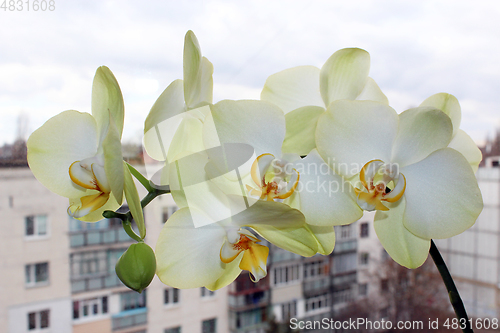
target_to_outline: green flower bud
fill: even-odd
[[[140,243],[132,244],[122,255],[118,260],[115,267],[116,274],[125,285],[131,289],[140,293],[150,284],[155,274],[156,268],[156,260],[155,255],[151,247],[141,241]]]

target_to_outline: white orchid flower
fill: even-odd
[[[116,210],[121,204],[123,200],[124,182],[124,168],[120,143],[123,126],[124,109],[122,95],[118,84],[112,72],[106,67],[99,67],[94,78],[92,92],[92,115],[72,110],[63,112],[50,119],[30,136],[27,143],[28,151],[28,163],[35,177],[45,186],[52,191],[62,196],[69,198],[70,204],[68,211],[70,215],[78,219],[89,222],[94,222],[102,219],[102,211],[107,210]]]
[[[287,131],[283,147],[284,152],[306,155],[316,146],[314,140],[317,121],[331,102],[342,99],[357,100],[372,100],[388,104],[387,98],[372,78],[368,77],[370,62],[369,52],[358,48],[345,48],[334,53],[320,69],[313,66],[300,66],[284,70],[268,77],[261,93],[261,99],[276,104],[286,113],[286,123]]]
[[[470,136],[463,130],[459,129],[461,121],[461,108],[459,102],[455,96],[445,93],[439,93],[431,96],[422,102],[420,106],[427,106],[434,107],[441,110],[448,115],[451,119],[453,130],[452,140],[448,146],[462,153],[471,166],[474,172],[476,172],[482,159],[482,155],[480,150]]]
[[[148,154],[153,158],[160,161],[166,161],[165,168],[175,160],[190,153],[202,151],[204,149],[201,134],[204,119],[210,111],[209,106],[212,102],[213,86],[213,66],[209,60],[202,56],[198,40],[192,31],[187,31],[185,38],[183,59],[184,65],[184,80],[175,80],[168,86],[155,103],[146,118],[144,132],[144,146]],[[162,185],[168,185],[168,179],[162,179]]]
[[[255,283],[267,275],[267,259],[269,251],[268,247],[260,244],[254,232],[261,234],[268,238],[279,239],[278,245],[290,250],[296,250],[300,248],[301,253],[312,257],[316,252],[316,241],[305,232],[300,230],[304,224],[304,216],[298,211],[284,204],[259,201],[250,204],[249,208],[242,211],[237,211],[224,220],[219,219],[220,213],[216,207],[205,206],[204,211],[194,208],[182,208],[174,213],[165,224],[160,234],[155,251],[157,259],[157,275],[163,283],[178,288],[194,288],[204,286],[212,291],[223,287],[235,280],[242,270],[247,270],[251,274],[251,278]],[[233,199],[229,197],[225,198],[236,203],[239,198]],[[202,227],[195,227],[201,221]]]
[[[402,265],[411,268],[419,267],[427,258],[431,238],[447,238],[459,234],[474,224],[483,206],[482,197],[473,172],[466,159],[454,149],[447,148],[452,138],[453,130],[452,122],[446,114],[435,108],[423,107],[407,110],[399,115],[389,106],[376,102],[343,100],[333,102],[319,120],[316,135],[316,142],[320,155],[331,162],[331,166],[340,174],[357,185],[358,203],[364,210],[375,210],[375,230],[382,244],[393,259]]]
[[[314,149],[304,160],[296,154],[282,154],[282,147],[285,134],[285,121],[283,112],[273,104],[262,101],[221,101],[211,107],[211,112],[205,122],[203,137],[212,168],[227,176],[219,178],[217,183],[224,193],[231,194],[247,195],[256,199],[275,202],[283,202],[293,208],[299,209],[305,216],[308,229],[317,237],[319,253],[328,254],[333,250],[335,239],[333,226],[351,223],[362,217],[362,210],[358,207],[351,185],[344,181],[342,177],[333,172]],[[210,148],[229,144],[245,144],[252,148],[253,153],[239,169],[237,175],[229,172],[227,165],[232,164],[230,156],[215,156]]]

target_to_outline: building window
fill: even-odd
[[[25,217],[25,236],[32,238],[33,237],[42,237],[47,235],[47,231],[48,227],[47,222],[47,215],[31,215]]]
[[[49,280],[49,265],[46,261],[45,263],[29,264],[25,266],[25,272],[26,286],[31,286],[44,285],[48,284]]]
[[[145,308],[146,306],[146,291],[144,291],[140,294],[134,291],[129,291],[131,292],[124,292],[120,294],[120,311],[124,311],[136,309],[141,308]]]
[[[380,288],[382,292],[387,292],[389,290],[389,286],[388,279],[382,279],[380,284]]]
[[[314,297],[313,297],[306,299],[305,310],[307,312],[329,307],[329,299],[328,295],[322,295]]]
[[[341,228],[340,233],[340,239],[347,239],[351,237],[351,226],[349,225],[343,225],[339,228]]]
[[[363,253],[360,253],[360,265],[367,265],[369,260],[369,253],[365,252],[361,252]]]
[[[292,264],[285,266],[275,267],[273,271],[274,278],[273,283],[274,281],[274,285],[286,284],[293,281],[298,281],[300,278],[300,265],[298,264]]]
[[[164,290],[164,304],[169,305],[178,304],[180,300],[180,290],[176,288],[168,288]]]
[[[202,323],[202,333],[216,333],[216,318],[212,318],[214,319],[204,320]]]
[[[364,296],[368,295],[368,283],[363,283],[358,285],[358,292],[359,296]]]
[[[304,264],[304,278],[307,278],[321,275],[326,274],[328,274],[327,265],[326,266],[326,261],[322,259],[318,261],[308,262]]]
[[[165,333],[181,333],[181,327],[179,326],[180,327],[169,328],[165,329],[164,332]]]
[[[362,222],[360,226],[360,237],[363,238],[369,237],[369,226],[367,222]]]
[[[176,206],[167,206],[169,207],[164,207],[163,210],[162,219],[162,223],[165,223],[171,215],[172,216],[178,209],[178,207]]]
[[[32,312],[28,313],[28,330],[45,329],[50,327],[50,310],[46,309],[48,310],[44,310],[37,312]]]
[[[295,301],[291,302],[282,304],[282,317],[283,321],[287,321],[291,318],[293,318],[297,316],[297,301]]]
[[[201,297],[213,297],[215,295],[215,291],[212,291],[204,287],[199,288],[201,289]]]
[[[70,259],[71,277],[76,278],[95,275],[104,275],[108,272],[107,251],[92,251],[90,252],[86,252],[74,253],[70,255]]]
[[[100,297],[88,299],[73,301],[73,319],[77,319],[91,317],[109,313],[108,312],[108,296],[103,296],[105,297]]]

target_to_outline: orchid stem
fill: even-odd
[[[143,242],[143,239],[138,235],[135,232],[132,228],[131,223],[133,219],[131,212],[121,213],[108,210],[103,212],[103,217],[108,218],[117,218],[122,221],[122,225],[125,231],[130,237],[138,242]],[[150,183],[146,180],[149,187],[151,189],[145,197],[141,200],[141,204],[142,208],[146,207],[150,202],[158,196],[165,194],[170,193],[170,190],[164,189],[166,190],[155,189],[148,184]],[[129,165],[129,168],[135,169]],[[142,183],[140,179],[136,177],[141,183]],[[134,173],[131,169],[131,173],[134,174]]]
[[[459,320],[460,326],[463,326],[465,323],[465,328],[461,328],[464,333],[474,333],[465,308],[462,300],[457,289],[453,279],[439,251],[433,241],[431,239],[430,254],[440,274],[447,289],[451,304],[453,307],[456,315]]]

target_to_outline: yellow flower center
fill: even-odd
[[[75,184],[84,188],[84,189],[91,190],[91,194],[79,198],[79,202],[72,202],[68,210],[68,214],[76,218],[82,217],[100,208],[108,201],[111,190],[105,173],[104,168],[97,157],[90,158],[80,161],[75,161],[69,168],[69,175],[71,179]]]
[[[379,160],[372,160],[364,165],[359,175],[361,184],[360,188],[354,188],[357,195],[357,204],[363,209],[369,211],[377,210],[386,211],[390,209],[382,203],[385,202],[396,202],[401,199],[405,191],[406,185],[406,180],[403,174],[399,172],[399,168],[397,164],[386,164]]]
[[[250,271],[252,282],[256,282],[258,281],[267,275],[267,259],[269,252],[269,248],[265,246],[256,243],[261,241],[255,237],[247,230],[241,228],[236,235],[228,236],[221,248],[220,254],[220,258],[223,263],[230,263],[242,252],[244,252],[242,259],[239,265],[239,269]],[[236,238],[236,241],[232,242],[227,238]]]
[[[251,173],[252,179],[256,186],[245,185],[250,195],[271,201],[275,199],[285,199],[292,195],[298,185],[300,175],[288,162],[277,159],[271,154],[262,154],[252,163]]]

